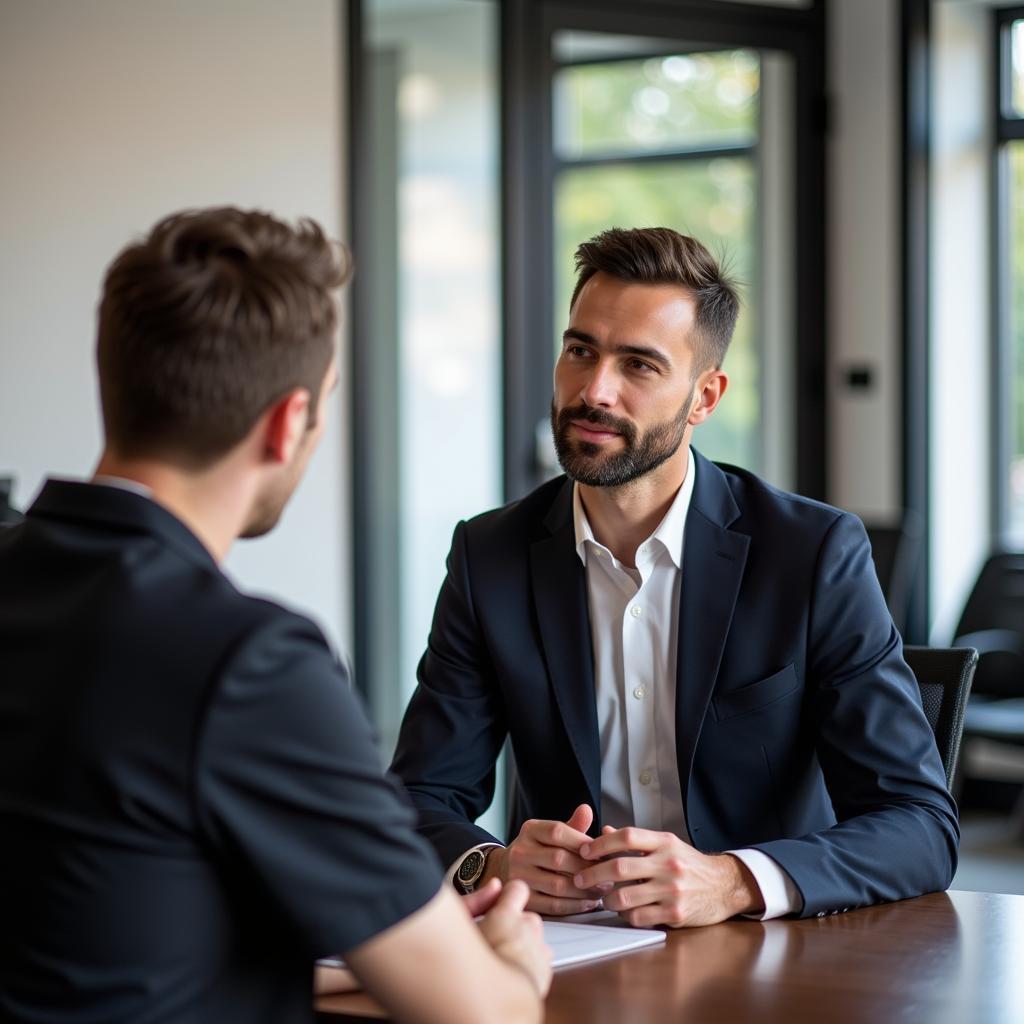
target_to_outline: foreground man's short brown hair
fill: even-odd
[[[334,352],[337,312],[334,292],[350,277],[351,265],[345,249],[328,241],[319,226],[308,218],[292,227],[265,213],[226,207],[182,212],[161,220],[145,239],[124,249],[107,271],[99,312],[97,359],[107,444],[122,457],[158,456],[198,467],[211,463],[239,443],[269,406],[297,386],[310,392],[310,425],[315,422],[320,387]]]

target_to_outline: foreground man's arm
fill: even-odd
[[[550,952],[543,942],[540,919],[523,911],[529,895],[526,884],[510,883],[477,927],[452,891],[444,890],[417,912],[348,953],[346,959],[355,974],[396,1020],[413,1024],[478,1024],[540,1021],[542,1014],[542,1001],[551,981]],[[492,883],[492,892],[498,893],[497,883]]]

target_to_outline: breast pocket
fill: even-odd
[[[759,710],[784,699],[799,689],[799,682],[794,665],[790,664],[772,675],[734,690],[719,694],[712,699],[712,707],[716,720],[720,721]]]

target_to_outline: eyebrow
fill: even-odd
[[[636,356],[658,363],[667,369],[671,368],[671,360],[661,351],[653,347],[638,345],[625,344],[608,346],[613,353]],[[563,334],[563,343],[573,340],[599,348],[603,347],[592,335],[575,328],[569,328]]]

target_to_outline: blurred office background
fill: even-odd
[[[341,385],[324,443],[280,528],[264,541],[238,544],[226,567],[239,584],[307,611],[351,658],[387,755],[413,686],[454,523],[523,493],[554,470],[546,423],[553,361],[567,310],[575,243],[610,225],[669,224],[707,241],[744,283],[744,311],[726,365],[733,379],[726,402],[695,442],[707,456],[752,468],[776,484],[854,510],[880,532],[912,538],[894,611],[910,642],[948,645],[982,565],[993,551],[1024,548],[1024,76],[1024,8],[977,0],[370,0],[0,0],[0,477],[13,477],[10,504],[24,510],[47,474],[88,475],[101,442],[92,353],[95,306],[104,269],[120,246],[172,209],[223,202],[315,218],[355,247],[358,275],[346,299]],[[1024,872],[1009,813],[1024,776],[1016,745],[982,740],[971,748],[974,799],[1004,817],[978,817],[993,859],[968,886],[1024,891]],[[489,823],[500,832],[500,800]]]

